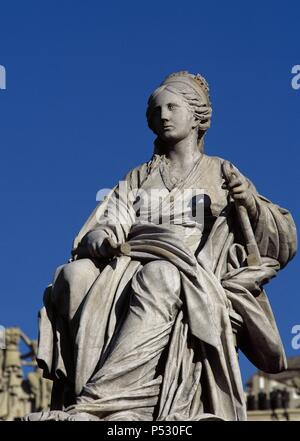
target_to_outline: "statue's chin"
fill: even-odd
[[[177,132],[177,133],[173,130],[169,130],[171,131],[166,131],[158,135],[158,141],[166,146],[167,149],[169,145],[170,147],[175,144],[188,138],[189,134],[190,133],[185,132],[181,134]]]

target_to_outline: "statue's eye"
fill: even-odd
[[[174,110],[174,109],[176,106],[174,104],[170,103],[168,105],[168,109],[170,110]]]

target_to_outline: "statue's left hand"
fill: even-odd
[[[245,206],[251,218],[255,218],[257,214],[257,209],[255,200],[251,186],[248,180],[234,167],[229,162],[225,161],[223,164],[223,169],[225,180],[226,182],[222,185],[222,189],[227,188],[232,198],[238,203]]]

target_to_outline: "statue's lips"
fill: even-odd
[[[163,126],[163,130],[167,130],[174,129],[174,126]]]

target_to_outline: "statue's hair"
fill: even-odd
[[[169,75],[164,81],[151,95],[148,100],[148,105],[146,115],[149,127],[153,132],[152,117],[153,109],[152,104],[155,97],[160,93],[165,90],[178,95],[182,97],[198,122],[198,143],[199,147],[203,148],[203,137],[206,131],[210,126],[212,110],[209,94],[209,89],[206,80],[199,74],[195,76],[186,72],[179,72],[174,74]],[[155,143],[157,153],[162,149],[158,138]]]

